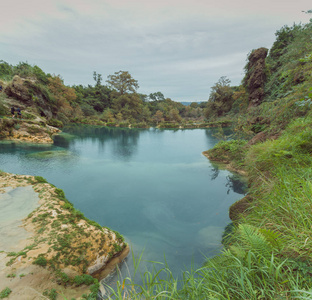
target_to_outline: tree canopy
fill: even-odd
[[[119,71],[114,73],[114,75],[110,75],[108,76],[108,80],[106,81],[112,88],[116,90],[122,95],[126,94],[127,93],[135,93],[138,88],[139,88],[138,81],[133,78],[132,77],[128,71]]]

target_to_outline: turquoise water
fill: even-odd
[[[193,265],[198,268],[204,261],[204,256],[210,256],[220,251],[222,234],[226,225],[230,223],[227,210],[231,204],[244,196],[243,184],[237,178],[227,171],[218,169],[210,163],[208,159],[202,155],[202,151],[212,148],[217,141],[213,136],[213,131],[209,129],[181,130],[166,130],[152,129],[146,130],[80,126],[73,126],[65,129],[66,134],[56,137],[53,146],[40,145],[18,144],[11,142],[1,142],[0,147],[0,169],[7,172],[42,176],[58,187],[63,189],[68,199],[89,218],[120,232],[128,241],[135,256],[139,255],[144,249],[143,260],[164,261],[164,255],[169,266],[175,275]],[[128,261],[131,266],[131,254]]]

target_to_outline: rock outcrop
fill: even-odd
[[[247,71],[244,79],[244,83],[249,93],[249,107],[259,106],[262,102],[264,97],[264,85],[266,80],[265,59],[267,57],[268,49],[264,48],[260,48],[251,52],[248,58],[249,61],[246,67]]]
[[[43,122],[28,121],[24,120],[14,119],[9,119],[3,118],[5,119],[0,119],[0,138],[2,139],[16,141],[28,142],[32,143],[51,144],[53,143],[53,138],[52,140],[53,135],[57,134],[61,132],[58,128],[47,125]]]
[[[17,74],[13,79],[11,83],[5,88],[5,92],[8,96],[16,99],[21,102],[27,106],[35,106],[42,117],[43,116],[47,118],[47,119],[51,119],[53,115],[53,99],[49,95],[46,89],[40,86],[36,81],[29,79],[20,78]]]

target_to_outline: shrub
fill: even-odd
[[[45,296],[46,296],[51,300],[56,300],[57,298],[57,291],[54,289],[48,290],[48,289],[44,291],[43,294]]]
[[[91,275],[85,274],[81,275],[79,275],[75,276],[74,280],[73,281],[76,286],[79,286],[83,284],[90,285],[96,282],[95,281],[95,280]]]
[[[0,294],[0,299],[2,299],[8,297],[9,295],[12,291],[10,288],[7,287],[1,291]]]
[[[32,263],[38,265],[43,267],[47,265],[47,259],[42,256],[38,256],[40,257],[37,257],[35,261]]]

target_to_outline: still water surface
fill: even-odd
[[[218,169],[210,163],[208,159],[202,155],[202,151],[212,148],[217,141],[214,137],[212,129],[178,130],[169,130],[151,129],[147,130],[110,128],[85,126],[73,126],[65,129],[66,134],[56,137],[53,146],[21,144],[6,142],[0,143],[0,168],[4,171],[8,172],[43,176],[51,183],[64,190],[68,199],[89,218],[120,232],[130,244],[135,256],[139,255],[144,249],[143,259],[164,262],[164,254],[174,276],[192,265],[197,268],[204,262],[204,256],[210,256],[220,251],[222,234],[226,225],[230,223],[227,210],[231,204],[244,196],[243,184],[227,171]],[[128,262],[131,266],[131,254]]]

